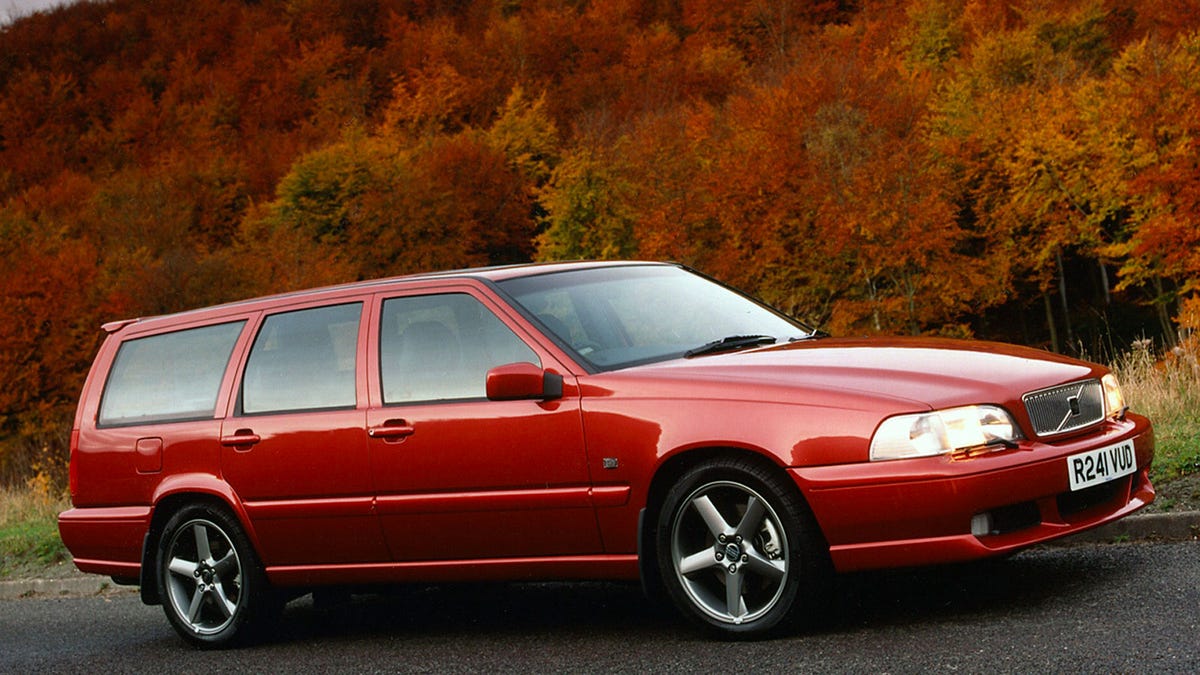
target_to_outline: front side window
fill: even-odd
[[[380,349],[380,369],[384,402],[389,404],[419,401],[477,399],[486,397],[486,372],[494,367],[518,362],[541,363],[536,353],[478,300],[467,294],[452,293],[395,298],[384,301],[381,322]]]
[[[294,311],[270,316],[265,320],[252,348],[243,377],[241,408],[243,414],[255,414],[354,407],[356,403],[356,350],[362,303],[349,304]]]
[[[98,422],[102,426],[113,426],[201,419],[213,417],[221,382],[237,339],[245,321],[184,330],[125,341],[120,347],[109,375],[101,401]]]

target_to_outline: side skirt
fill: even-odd
[[[558,556],[552,557],[469,560],[282,566],[267,566],[266,573],[270,582],[279,587],[330,585],[378,584],[421,582],[533,581],[607,579],[620,580],[635,580],[639,579],[638,558],[636,554],[620,555]]]

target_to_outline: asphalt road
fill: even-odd
[[[406,588],[318,607],[306,597],[289,605],[273,640],[257,646],[219,653],[190,650],[173,634],[159,608],[142,606],[135,595],[0,601],[0,672],[72,671],[103,672],[325,672],[329,671],[574,672],[586,671],[731,673],[736,671],[873,672],[1200,672],[1200,542],[1149,545],[1100,545],[1037,549],[1006,560],[959,566],[842,576],[825,629],[752,644],[710,641],[676,620],[671,613],[649,607],[637,586],[600,583]]]

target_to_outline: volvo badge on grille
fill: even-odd
[[[1077,416],[1081,413],[1080,402],[1079,396],[1075,395],[1068,398],[1068,403],[1070,411],[1072,417]]]

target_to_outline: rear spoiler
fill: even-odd
[[[106,333],[111,334],[119,331],[129,325],[139,322],[141,318],[135,318],[133,319],[128,319],[110,322],[102,324],[102,328]]]

